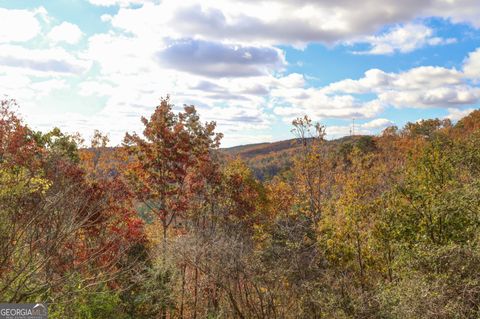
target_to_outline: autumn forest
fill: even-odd
[[[165,97],[148,118],[142,118],[144,132],[126,132],[121,147],[107,147],[108,137],[97,130],[91,142],[55,129],[47,133],[34,130],[18,115],[16,102],[7,98],[0,103],[0,300],[12,303],[47,302],[50,318],[121,319],[146,318],[259,318],[480,318],[480,111],[474,111],[456,123],[443,119],[430,119],[408,124],[401,128],[390,126],[377,136],[358,135],[336,140],[326,140],[325,127],[306,116],[292,121],[292,140],[280,143],[228,149],[221,148],[222,135],[214,122],[203,122],[194,106],[177,107]]]

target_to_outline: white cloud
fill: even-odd
[[[413,91],[393,91],[381,93],[379,96],[381,100],[391,105],[399,107],[415,107],[419,108],[438,107],[445,107],[463,105],[470,105],[478,102],[480,95],[480,89],[467,86],[458,86],[456,87],[440,87],[423,91],[419,90]]]
[[[121,8],[111,21],[113,26],[137,35],[154,34],[160,37],[170,37],[179,38],[188,37],[219,41],[227,41],[249,43],[286,44],[301,47],[313,42],[333,44],[344,41],[348,41],[377,32],[382,26],[403,23],[416,18],[424,18],[434,15],[456,21],[467,22],[479,27],[480,15],[477,0],[435,0],[429,1],[407,0],[402,1],[392,0],[366,0],[361,5],[369,10],[359,10],[358,1],[350,0],[335,1],[297,0],[273,1],[269,0],[251,1],[206,0],[201,2],[190,0],[181,1],[166,0],[157,5],[149,2],[138,8]],[[374,52],[388,52],[392,50],[408,51],[422,45],[436,45],[454,40],[434,37],[430,29],[419,24],[408,24],[404,27],[395,29],[383,36],[370,38],[374,45]],[[101,2],[118,2],[113,0],[94,0]]]
[[[389,73],[376,69],[368,70],[363,78],[356,80],[349,79],[333,83],[324,88],[323,92],[327,94],[359,94],[374,93],[384,105],[391,105],[397,107],[416,107],[420,108],[437,107],[453,107],[459,105],[466,105],[476,103],[480,98],[480,91],[477,87],[471,86],[464,80],[465,74],[454,69],[449,69],[441,67],[423,66],[400,73]]]
[[[250,144],[254,143],[258,143],[273,142],[274,140],[273,136],[269,134],[254,134],[256,135],[242,134],[233,133],[228,135],[228,140],[222,140],[222,144],[221,147],[230,147],[234,146]]]
[[[468,77],[476,80],[480,80],[480,48],[477,48],[476,51],[470,53],[464,63],[463,68],[464,72]]]
[[[438,16],[443,17],[450,20],[455,23],[468,23],[477,28],[480,28],[480,13],[477,0],[436,0],[430,3],[432,4],[425,10],[425,15]]]
[[[271,71],[283,68],[286,64],[283,52],[281,50],[271,47],[233,45],[197,40],[188,39],[188,40],[175,41],[160,51],[156,53],[157,61],[164,66],[162,67],[174,69],[181,71],[213,77],[233,77],[252,76],[269,74]]]
[[[147,74],[158,69],[154,57],[155,52],[163,47],[163,42],[154,40],[150,38],[136,38],[108,33],[103,34],[96,34],[90,37],[88,41],[88,48],[84,56],[85,58],[98,63],[100,67],[100,71],[102,75],[112,75],[116,74],[135,75]]]
[[[369,129],[381,129],[385,128],[394,124],[393,122],[387,119],[383,118],[378,118],[360,125],[362,128]]]
[[[113,17],[109,14],[102,14],[100,18],[102,22],[109,22],[111,21]]]
[[[370,118],[375,116],[383,110],[383,106],[379,100],[363,101],[358,99],[351,95],[334,95],[332,96],[324,94],[320,89],[315,89],[311,88],[307,89],[302,88],[294,89],[279,89],[272,90],[271,95],[274,99],[274,104],[279,105],[274,107],[274,113],[285,118],[285,122],[290,122],[294,118],[305,115],[309,115],[315,119],[332,118],[341,118],[345,119],[358,118]]]
[[[56,90],[61,90],[67,88],[68,86],[65,80],[63,79],[50,79],[48,80],[47,80],[36,82],[31,83],[30,86],[31,89],[36,92],[37,96],[35,97],[37,98],[41,96],[47,96],[52,92]]]
[[[336,93],[340,92],[352,94],[357,94],[373,92],[380,93],[394,89],[397,90],[415,90],[434,89],[445,86],[462,85],[464,74],[458,70],[440,67],[426,66],[421,66],[399,73],[388,73],[378,69],[371,69],[366,71],[364,77],[357,80],[348,79],[329,84],[324,90],[325,93]]]
[[[27,76],[19,74],[0,74],[0,97],[7,96],[14,98],[29,99],[34,99],[35,95],[33,90],[31,90],[31,79]]]
[[[57,43],[62,42],[69,44],[75,44],[79,42],[83,35],[83,33],[77,25],[67,22],[62,22],[61,24],[56,26],[49,32],[48,37],[53,43]]]
[[[362,54],[391,54],[396,52],[407,53],[426,46],[431,46],[454,43],[457,39],[450,38],[446,39],[434,36],[434,33],[432,29],[422,24],[414,23],[410,23],[402,26],[398,25],[392,28],[385,33],[377,36],[368,36],[352,42],[357,43],[368,43],[371,48],[365,51],[358,51],[353,53]]]
[[[113,94],[115,90],[114,91],[115,88],[111,85],[107,83],[98,83],[100,82],[90,80],[89,82],[88,80],[79,84],[79,94],[83,96],[107,96]]]
[[[68,86],[65,80],[61,79],[33,80],[27,76],[14,73],[11,73],[4,75],[0,73],[0,96],[6,96],[18,99],[23,109],[28,108],[33,109],[39,106],[35,105],[41,98],[46,97],[55,91],[67,88]]]
[[[34,10],[13,10],[2,8],[0,8],[0,43],[17,42],[24,42],[30,40],[39,34],[41,30],[40,24],[36,16],[38,12]]]
[[[149,0],[88,0],[92,5],[99,6],[107,7],[114,6],[127,7],[131,5],[138,5],[143,4]]]
[[[476,74],[476,52],[469,55],[465,63],[464,72],[449,68],[428,66],[416,67],[401,73],[388,73],[378,69],[373,69],[366,71],[364,77],[356,80],[348,79],[332,83],[324,87],[316,88],[305,88],[304,81],[297,81],[292,85],[283,85],[284,79],[279,79],[276,87],[271,90],[270,95],[273,100],[273,112],[287,122],[298,116],[309,115],[317,119],[328,118],[371,118],[377,116],[385,107],[410,108],[436,108],[443,107],[451,109],[455,109],[460,106],[477,104],[480,100],[480,88],[468,82],[468,70]],[[363,130],[372,129],[374,125],[384,124],[387,122],[378,120],[364,125]],[[302,78],[297,75],[291,75],[285,78]]]
[[[41,49],[27,49],[23,47],[14,45],[0,45],[0,70],[6,68],[10,69],[12,68],[21,69],[21,72],[30,74],[43,76],[48,75],[57,75],[61,74],[65,75],[72,74],[78,74],[84,72],[89,68],[90,64],[89,62],[79,59],[61,48]]]
[[[463,109],[453,108],[448,108],[448,114],[444,117],[453,121],[457,121],[471,113],[471,112],[475,110],[474,108],[470,108],[462,110]]]
[[[357,123],[349,125],[340,125],[326,126],[326,130],[327,138],[331,139],[353,134],[358,135],[370,135],[377,134],[386,128],[394,124],[393,122],[387,119],[382,118],[378,118],[362,124]]]

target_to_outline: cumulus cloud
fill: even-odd
[[[142,4],[148,1],[149,0],[88,0],[90,4],[97,6],[108,7],[114,6],[127,7],[131,5],[137,5]]]
[[[370,118],[375,116],[383,110],[383,106],[379,100],[363,101],[351,95],[328,95],[323,93],[321,89],[309,88],[302,88],[288,89],[276,88],[271,91],[271,96],[273,97],[275,106],[273,110],[275,114],[283,117],[289,123],[291,119],[308,114],[315,119],[332,118],[341,118],[345,119],[358,118]]]
[[[463,109],[455,108],[448,108],[448,114],[444,117],[453,121],[457,121],[471,113],[471,112],[475,110],[474,108],[470,108],[462,110]]]
[[[468,23],[476,28],[480,28],[480,13],[478,9],[478,0],[437,0],[430,3],[430,5],[425,11],[425,15],[438,16],[443,17],[450,20],[455,23]]]
[[[113,94],[115,91],[113,86],[107,83],[101,83],[94,81],[88,81],[88,80],[79,84],[79,94],[83,96],[107,96]]]
[[[394,124],[393,122],[387,119],[383,118],[378,118],[362,124],[356,124],[353,127],[353,123],[350,125],[340,125],[326,126],[326,130],[327,138],[337,138],[343,136],[350,135],[353,133],[356,135],[371,135],[376,134],[380,132],[384,129]]]
[[[386,90],[395,88],[403,90],[419,90],[427,88],[435,89],[442,86],[451,85],[457,85],[462,84],[463,73],[459,71],[442,67],[424,66],[418,67],[400,73],[388,73],[378,69],[371,69],[366,71],[364,77],[357,80],[348,79],[332,83],[324,88],[324,93],[330,93],[341,92],[355,94],[374,92],[380,93]]]
[[[63,79],[50,79],[48,80],[32,82],[29,87],[38,95],[37,98],[40,96],[47,96],[53,91],[57,90],[61,90],[67,88],[68,86],[65,80]]]
[[[44,97],[48,97],[53,92],[67,88],[69,86],[64,79],[47,79],[33,80],[29,77],[24,75],[13,73],[2,75],[0,71],[0,96],[7,96],[18,99],[21,103],[22,107],[38,108],[38,105],[35,105],[38,100]]]
[[[77,25],[67,22],[62,22],[61,24],[56,26],[49,32],[48,37],[53,43],[57,43],[62,42],[69,44],[75,44],[79,42],[83,35],[83,33]]]
[[[394,124],[393,122],[387,119],[383,118],[378,118],[365,123],[360,125],[360,127],[367,129],[383,129]]]
[[[278,69],[282,67],[286,64],[283,54],[280,50],[272,47],[259,47],[235,45],[223,44],[222,43],[188,39],[188,40],[175,41],[166,48],[156,54],[159,63],[166,67],[190,73],[194,73],[211,77],[232,77],[253,76],[267,74],[272,70]]]
[[[384,105],[389,105],[397,107],[417,107],[421,108],[436,107],[453,107],[459,105],[467,105],[476,103],[480,98],[480,91],[477,87],[469,85],[465,80],[465,74],[457,70],[440,67],[423,66],[399,73],[387,73],[381,70],[375,69],[368,70],[363,78],[356,80],[349,79],[333,83],[324,88],[322,91],[327,94],[343,93],[354,94],[360,94],[375,93]]]
[[[102,14],[100,18],[102,22],[110,22],[112,20],[112,16],[109,14]]]
[[[148,3],[138,8],[121,8],[111,21],[112,25],[126,31],[139,35],[148,33],[179,38],[189,37],[220,41],[228,40],[236,42],[259,42],[273,44],[286,44],[300,47],[312,42],[332,44],[374,34],[383,26],[406,22],[416,18],[437,16],[459,22],[467,22],[479,28],[480,15],[477,0],[435,0],[429,1],[407,0],[402,1],[392,0],[369,0],[361,2],[361,7],[369,10],[361,10],[358,1],[349,0],[337,1],[294,0],[276,1],[265,0],[261,1],[251,1],[205,0],[200,3],[190,0],[179,2],[172,0],[166,0],[158,4]],[[454,40],[434,37],[430,29],[419,24],[407,25],[402,28],[397,28],[382,36],[370,38],[373,46],[373,52],[387,52],[391,50],[411,50],[421,45],[436,45]],[[94,0],[112,2],[115,0]]]
[[[434,36],[434,31],[430,28],[422,24],[414,23],[410,23],[402,26],[398,25],[392,28],[385,33],[377,36],[368,36],[353,42],[358,43],[366,43],[371,47],[365,51],[356,51],[355,54],[391,54],[396,52],[405,53],[411,52],[420,48],[427,46],[431,46],[455,43],[457,39],[451,38],[446,39]]]
[[[40,24],[36,16],[39,12],[38,10],[15,10],[0,8],[0,43],[17,42],[24,42],[30,40],[39,34],[41,30]]]
[[[156,64],[153,57],[156,49],[157,51],[161,44],[157,41],[153,41],[149,38],[134,38],[122,35],[117,35],[109,33],[103,33],[91,36],[88,40],[88,48],[85,54],[85,58],[98,63],[101,73],[106,76],[112,76],[120,74],[131,75],[138,75],[147,74],[152,70],[156,70]]]
[[[19,74],[10,74],[6,75],[0,75],[0,96],[20,97],[26,100],[35,98],[35,92],[31,88],[31,83],[32,83],[31,79],[27,76]]]
[[[381,113],[385,107],[410,108],[435,108],[442,107],[454,110],[461,106],[474,105],[480,101],[480,88],[469,82],[467,78],[477,76],[477,50],[469,55],[464,64],[463,71],[441,67],[427,66],[418,67],[399,73],[387,72],[377,69],[371,69],[365,72],[364,76],[358,79],[347,79],[332,83],[326,86],[317,88],[307,88],[301,76],[293,74],[278,80],[277,86],[272,89],[270,93],[274,103],[273,112],[288,121],[295,117],[307,114],[319,119],[326,118],[372,118]],[[363,129],[372,129],[374,125],[386,124],[386,121],[374,121],[364,125]]]
[[[78,59],[74,56],[63,49],[59,48],[45,49],[27,49],[23,47],[14,45],[0,45],[0,68],[15,68],[22,69],[24,72],[35,75],[62,74],[78,74],[87,70],[90,64],[86,61]]]
[[[441,87],[424,91],[400,91],[384,92],[379,95],[380,99],[391,105],[401,107],[426,107],[424,108],[433,107],[444,107],[462,105],[470,105],[478,102],[480,95],[480,91],[478,88],[474,88],[467,86],[460,86],[458,87]]]
[[[466,59],[463,66],[464,72],[469,78],[476,80],[480,80],[480,48],[477,48],[475,51],[470,53]]]

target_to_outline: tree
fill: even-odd
[[[188,202],[189,188],[201,188],[205,181],[198,175],[202,173],[202,168],[210,163],[212,149],[218,148],[222,135],[214,133],[215,121],[202,125],[196,111],[193,106],[185,106],[184,111],[176,114],[172,111],[173,106],[168,98],[162,99],[160,104],[155,110],[150,119],[142,118],[142,122],[145,126],[142,137],[134,133],[125,135],[124,144],[130,157],[130,163],[125,173],[138,199],[156,216],[160,219],[163,230],[163,238],[166,243],[168,228],[178,218],[184,218],[184,214],[188,208]]]
[[[141,222],[136,217],[129,194],[123,184],[118,180],[87,181],[84,172],[78,165],[79,157],[77,151],[76,137],[64,134],[57,129],[47,134],[31,131],[10,109],[14,102],[3,102],[0,111],[0,208],[1,223],[0,228],[0,299],[12,302],[25,302],[39,299],[51,301],[55,306],[59,306],[80,291],[69,291],[65,289],[73,279],[84,292],[106,283],[112,283],[118,274],[126,270],[118,268],[118,261],[133,243],[143,239]]]
[[[295,186],[299,193],[308,200],[309,217],[316,223],[321,218],[323,199],[326,195],[327,188],[325,187],[329,177],[329,170],[327,166],[328,162],[327,159],[328,153],[324,147],[325,127],[317,123],[313,124],[310,118],[306,116],[303,118],[298,118],[292,122],[293,127],[292,132],[300,141],[302,146],[300,155],[295,159],[294,165],[297,186]]]

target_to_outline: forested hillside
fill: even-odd
[[[325,141],[325,128],[306,117],[293,121],[293,140],[219,150],[222,136],[213,122],[203,123],[192,105],[177,114],[165,98],[149,118],[142,118],[144,132],[127,132],[121,148],[107,149],[108,138],[97,131],[91,142],[82,148],[80,138],[59,131],[41,132],[33,130],[14,113],[14,100],[2,100],[0,111],[0,300],[8,302],[48,302],[51,318],[440,318],[480,318],[480,111],[476,111],[454,124],[447,120],[433,119],[407,124],[404,128],[389,127],[378,136],[356,136],[334,141]]]
[[[269,180],[277,175],[288,171],[292,166],[296,155],[303,147],[303,142],[309,143],[315,141],[308,137],[304,140],[297,138],[278,142],[254,144],[231,147],[231,148],[220,149],[220,152],[227,155],[227,159],[233,159],[238,158],[245,162],[248,167],[252,170],[255,177],[263,181]],[[355,145],[362,149],[375,146],[371,136],[348,136],[339,139],[324,141],[324,146],[329,152],[341,154]]]

